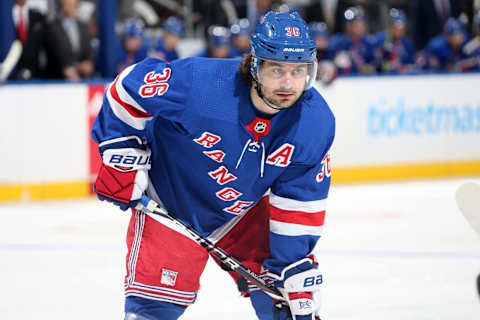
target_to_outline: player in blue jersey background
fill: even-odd
[[[145,27],[142,20],[133,18],[127,20],[123,25],[121,35],[117,42],[117,47],[116,68],[117,72],[120,72],[128,66],[138,62],[146,58],[147,57],[150,44],[149,40],[145,36]]]
[[[242,57],[250,52],[250,33],[251,33],[249,20],[245,18],[239,20],[232,24],[230,28],[231,38],[231,56],[235,58],[238,57]]]
[[[179,41],[184,34],[184,24],[179,18],[171,16],[165,21],[163,25],[163,36],[159,39],[157,41],[154,49],[153,56],[168,62],[178,59],[179,55],[177,51],[177,46]]]
[[[218,58],[235,58],[232,54],[231,38],[231,34],[229,30],[225,27],[216,25],[211,25],[208,30],[208,38],[206,47],[195,55],[199,57]]]
[[[406,36],[407,24],[407,18],[404,12],[393,7],[389,12],[389,20],[388,28],[375,34],[374,38],[375,48],[375,53],[379,62],[379,72],[394,73],[405,73],[410,72],[413,68],[415,51],[412,41]]]
[[[343,75],[365,73],[371,73],[375,72],[376,64],[374,53],[374,46],[373,39],[367,35],[366,18],[362,9],[357,7],[349,7],[344,13],[344,24],[345,32],[332,36],[328,45],[328,53],[327,58],[335,62],[339,74]]]
[[[423,66],[420,62],[420,66],[426,69],[440,71],[463,71],[458,68],[460,62],[467,57],[463,49],[469,37],[464,25],[459,19],[453,18],[449,18],[445,24],[443,34],[437,36],[430,40],[426,46],[423,53]]]
[[[169,222],[159,223],[135,208],[142,194],[146,194],[181,220],[279,288],[283,296],[281,304],[255,286],[230,272],[243,296],[250,298],[258,318],[264,320],[316,320],[320,311],[320,290],[323,282],[322,263],[317,258],[331,176],[329,151],[335,135],[335,119],[325,100],[313,87],[317,66],[315,43],[304,20],[296,12],[284,13],[269,12],[261,17],[251,37],[252,52],[241,60],[194,57],[167,62],[152,57],[126,68],[107,88],[103,104],[92,130],[92,137],[98,143],[103,162],[94,186],[99,199],[112,202],[124,210],[133,208],[127,235],[128,254],[126,260],[125,295],[125,319],[177,319],[196,299],[200,278],[208,258],[208,252]]]

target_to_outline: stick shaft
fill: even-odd
[[[160,222],[155,215],[166,218],[182,229],[189,233],[195,242],[204,248],[232,270],[264,291],[276,299],[283,300],[284,299],[278,288],[267,282],[232,256],[206,238],[201,235],[194,229],[190,227],[181,221],[173,217],[168,211],[161,207],[147,196],[143,195],[141,201],[140,209],[154,219]]]

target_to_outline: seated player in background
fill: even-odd
[[[466,31],[461,21],[455,18],[449,18],[445,24],[443,34],[437,36],[429,41],[423,52],[423,57],[419,60],[417,62],[422,69],[433,71],[467,71],[459,68],[459,63],[467,57],[463,49],[467,41]]]
[[[410,72],[413,68],[415,51],[412,41],[406,36],[407,24],[407,19],[404,12],[395,8],[389,10],[388,29],[379,32],[374,36],[375,50],[376,57],[379,61],[379,72],[390,73],[405,73]]]
[[[372,39],[367,35],[366,22],[366,18],[362,9],[358,7],[349,7],[344,13],[344,25],[345,33],[335,34],[330,40],[328,47],[328,58],[334,62],[338,70],[339,74],[344,75],[362,73],[360,74],[374,73],[376,69],[374,57],[374,47]]]
[[[250,53],[250,24],[248,19],[244,18],[239,20],[230,27],[231,37],[231,57],[242,57],[249,53]]]
[[[156,57],[165,61],[169,62],[178,59],[179,57],[177,50],[177,46],[180,39],[184,34],[184,25],[182,21],[178,18],[173,16],[168,18],[164,23],[162,28],[164,33],[162,37],[157,41],[153,54],[150,56]]]
[[[208,34],[207,47],[196,55],[199,57],[216,58],[232,58],[231,45],[231,35],[229,30],[226,27],[214,25],[209,27]]]
[[[311,22],[309,25],[310,32],[314,40],[316,45],[318,66],[317,75],[317,80],[320,80],[323,84],[328,85],[336,78],[337,74],[337,70],[335,64],[329,59],[328,54],[328,50],[329,34],[327,25],[323,22]]]
[[[311,22],[309,25],[310,32],[314,40],[316,45],[317,55],[317,60],[320,61],[327,59],[328,50],[327,51],[329,40],[329,34],[327,25],[323,22]]]
[[[334,139],[335,119],[325,100],[312,86],[315,79],[317,63],[315,45],[303,20],[297,12],[285,13],[269,12],[261,17],[251,37],[252,53],[242,59],[211,59],[196,57],[176,60],[170,63],[154,58],[149,58],[124,70],[107,89],[102,107],[92,128],[92,137],[98,143],[103,162],[95,184],[95,191],[100,199],[112,202],[124,210],[135,207],[143,192],[171,212],[179,219],[212,241],[279,288],[285,301],[282,307],[263,291],[232,274],[244,296],[249,296],[258,318],[264,320],[318,320],[320,289],[322,282],[321,261],[317,261],[318,244],[322,231],[331,172],[328,152]],[[162,224],[134,208],[127,233],[128,255],[126,260],[125,295],[126,320],[176,320],[196,299],[200,278],[208,258],[208,252],[166,221]]]
[[[126,20],[123,25],[119,40],[117,52],[116,67],[117,72],[120,72],[127,67],[140,61],[146,58],[149,50],[150,42],[145,36],[145,27],[143,21],[135,18],[131,18]]]

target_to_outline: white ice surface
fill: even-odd
[[[462,182],[476,179],[438,180],[393,184],[380,184],[332,187],[321,249],[320,265],[324,272],[323,319],[388,320],[473,320],[480,319],[480,303],[475,286],[475,280],[480,271],[480,240],[457,209],[454,198],[455,190]],[[109,204],[92,200],[45,202],[0,205],[0,320],[34,319],[82,319],[122,319],[124,258],[126,251],[124,239],[129,216]],[[196,303],[186,311],[182,319],[188,320],[239,319],[256,319],[248,299],[240,297],[228,275],[209,262],[201,281],[202,286]]]

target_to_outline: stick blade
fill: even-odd
[[[457,189],[456,194],[456,201],[459,208],[467,220],[476,232],[480,235],[480,185],[472,182],[468,182],[463,184]]]

